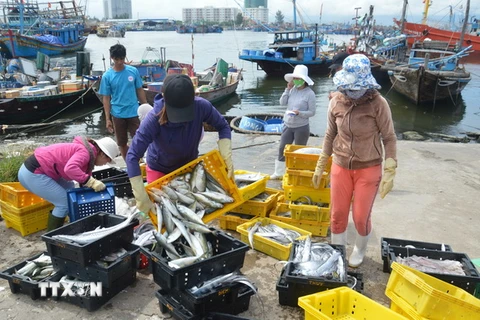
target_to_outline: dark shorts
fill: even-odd
[[[126,146],[128,142],[128,137],[127,133],[129,133],[131,138],[133,138],[140,124],[140,121],[138,117],[126,118],[117,118],[112,115],[112,119],[114,127],[117,143],[119,147]]]

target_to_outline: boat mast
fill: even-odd
[[[294,12],[293,11],[294,16],[293,14],[294,21],[294,25],[293,29],[296,30],[296,0],[293,0]]]
[[[470,4],[470,0],[467,0],[466,8],[462,29],[458,46],[459,46],[459,49],[461,49],[463,45],[465,32],[466,32],[469,16]]]
[[[426,25],[427,21],[428,12],[430,4],[430,0],[425,0],[424,12],[423,13],[422,24]]]
[[[403,34],[404,32],[405,25],[405,21],[406,9],[408,4],[408,0],[404,0],[402,11],[401,21],[401,25],[400,34]]]

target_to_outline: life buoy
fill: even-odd
[[[430,33],[429,32],[427,29],[424,29],[422,32],[423,35],[426,36]]]

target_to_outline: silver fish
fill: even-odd
[[[248,240],[249,238],[249,243],[252,249],[254,249],[253,240],[253,236],[257,231],[260,226],[261,226],[261,222],[258,222],[249,229]]]
[[[213,191],[209,191],[207,192],[203,192],[199,194],[206,196],[208,198],[217,202],[224,203],[230,203],[234,202],[234,199],[233,198],[222,193],[217,192]]]

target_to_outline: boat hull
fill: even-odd
[[[85,46],[87,39],[86,37],[81,38],[78,42],[61,45],[44,42],[30,36],[20,35],[16,34],[11,36],[5,35],[0,36],[0,49],[8,58],[15,57],[36,57],[38,51],[50,56],[70,53],[83,50]]]
[[[240,55],[239,59],[256,63],[258,67],[264,71],[267,75],[274,76],[283,76],[287,73],[292,73],[296,65],[302,64],[308,66],[309,75],[328,75],[330,71],[329,67],[328,69],[329,64],[326,60],[322,59],[318,59],[307,61],[292,59],[277,58],[273,57],[261,56]]]
[[[452,72],[430,71],[426,71],[422,68],[417,69],[393,68],[390,73],[390,80],[395,91],[405,96],[413,101],[417,104],[422,103],[451,99],[454,101],[471,79],[469,72]]]
[[[461,36],[461,32],[455,32],[431,27],[427,25],[407,22],[406,21],[404,33],[412,36],[407,37],[409,45],[411,45],[416,41],[422,41],[427,38],[438,41],[445,41],[451,43],[453,46],[459,42]],[[480,51],[480,37],[466,33],[464,36],[464,41],[461,47],[466,47],[472,45],[472,49],[476,51]]]
[[[0,99],[0,124],[4,125],[9,124],[27,124],[38,123],[52,116],[61,111],[68,106],[77,108],[94,104],[96,104],[97,101],[94,90],[83,89],[81,90],[68,93],[54,95],[23,98]]]

